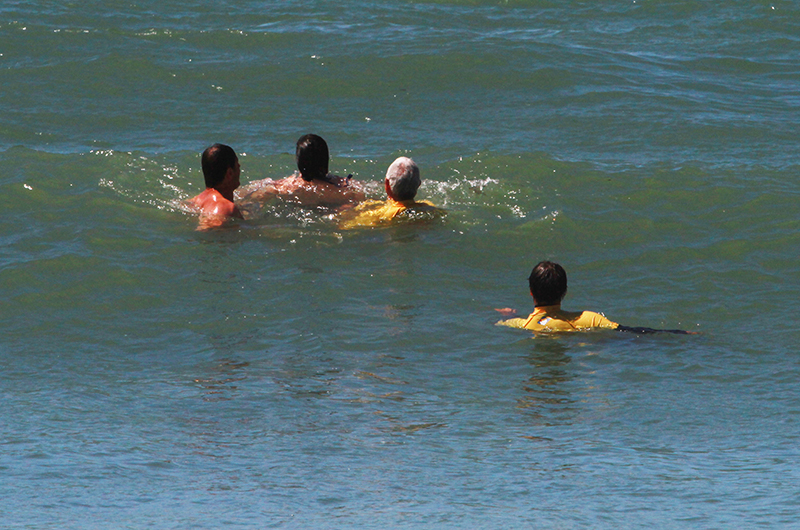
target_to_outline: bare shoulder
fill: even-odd
[[[221,195],[217,190],[209,188],[194,198],[190,199],[190,203],[200,210],[201,214],[209,215],[232,216],[241,215],[238,209],[234,203]]]
[[[207,203],[212,200],[213,195],[217,192],[215,190],[208,188],[196,196],[186,200],[185,203],[188,207],[202,211]]]

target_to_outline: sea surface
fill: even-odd
[[[491,529],[800,528],[800,331],[793,312],[800,296],[800,4],[794,1],[568,0],[293,1],[3,0],[0,14],[0,529]],[[421,166],[423,184],[418,195],[449,211],[441,222],[362,230],[340,231],[333,211],[300,208],[280,201],[243,205],[246,220],[203,232],[181,202],[203,190],[199,152],[218,141],[239,152],[243,183],[291,174],[295,141],[306,132],[322,135],[331,147],[331,170],[364,182],[369,198],[381,198],[384,171],[396,156],[410,156]],[[526,277],[544,259],[560,262],[570,275],[565,309],[598,311],[622,325],[695,331],[695,335],[601,332],[543,335],[495,326],[501,307],[532,311]]]

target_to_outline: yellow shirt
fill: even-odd
[[[620,325],[609,320],[602,315],[591,311],[575,312],[563,311],[559,305],[544,306],[536,307],[534,312],[526,318],[514,318],[497,323],[501,325],[543,332],[552,331],[576,331],[596,328],[615,329]]]
[[[351,210],[345,213],[339,224],[340,229],[349,229],[361,227],[374,227],[391,223],[394,219],[405,218],[412,220],[432,219],[444,212],[428,201],[396,201],[389,199],[385,201],[369,200],[361,203]]]

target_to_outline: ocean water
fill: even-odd
[[[19,0],[0,4],[0,308],[0,527],[37,529],[340,528],[792,528],[800,527],[800,332],[788,312],[800,295],[800,153],[796,136],[800,115],[800,7],[796,2],[580,1],[390,1],[86,2]],[[295,139],[309,131],[322,135],[331,147],[331,170],[363,181],[371,198],[381,198],[384,169],[400,154],[417,160],[424,180],[419,196],[449,210],[441,223],[356,231],[339,231],[330,213],[276,203],[243,205],[248,219],[222,229],[201,233],[179,203],[203,190],[198,153],[215,141],[231,145],[240,155],[243,182],[291,173]],[[526,279],[534,264],[546,258],[564,264],[571,282],[564,308],[595,310],[624,325],[695,330],[698,335],[587,333],[541,336],[496,326],[498,307],[532,310]]]

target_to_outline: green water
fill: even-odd
[[[3,292],[0,399],[0,526],[12,528],[790,528],[797,525],[798,330],[786,312],[798,296],[797,69],[797,9],[791,2],[704,4],[638,1],[600,6],[578,2],[411,2],[69,3],[17,2],[0,5],[0,197],[0,283]],[[215,141],[230,144],[240,155],[243,183],[292,172],[294,141],[307,131],[321,134],[330,143],[332,170],[365,182],[369,198],[382,198],[382,175],[395,156],[411,155],[422,168],[420,196],[448,210],[445,220],[428,225],[342,232],[327,212],[276,203],[242,205],[248,218],[223,230],[200,232],[180,203],[203,190],[198,153]],[[495,326],[498,306],[531,311],[526,277],[542,258],[560,262],[570,275],[566,309],[599,311],[623,325],[698,330],[698,336],[640,335],[605,332],[542,336]]]

